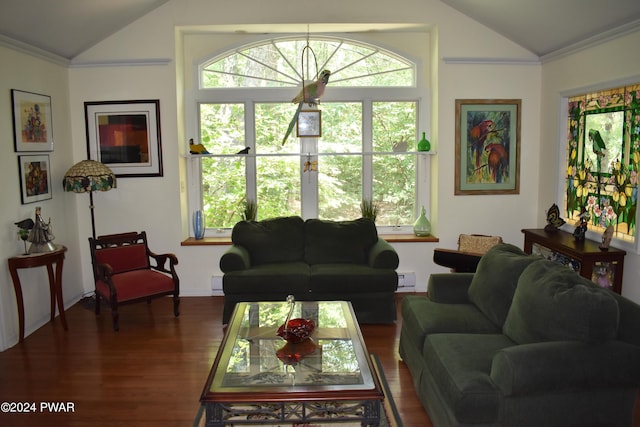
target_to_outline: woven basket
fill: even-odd
[[[480,254],[484,254],[492,247],[503,242],[502,238],[498,236],[491,236],[472,234],[460,234],[458,242],[458,250],[460,251]]]

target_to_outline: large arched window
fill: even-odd
[[[242,217],[247,201],[256,202],[259,219],[291,215],[337,220],[353,219],[361,216],[361,201],[372,201],[378,208],[377,226],[408,226],[414,221],[419,206],[427,204],[427,191],[420,191],[419,185],[425,185],[426,157],[415,152],[418,130],[426,126],[428,114],[421,99],[427,99],[426,89],[417,87],[417,67],[414,62],[379,47],[332,37],[311,38],[304,37],[272,39],[225,52],[202,62],[198,70],[199,87],[193,101],[200,141],[208,154],[190,156],[198,184],[191,194],[193,208],[203,208],[207,215],[207,227],[211,229],[231,228]],[[310,83],[324,69],[332,71],[327,88],[318,106],[303,106],[315,127],[308,135],[298,137],[296,127],[283,144],[283,138],[298,106],[290,102],[299,91],[303,82]]]

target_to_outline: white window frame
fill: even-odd
[[[366,159],[372,152],[372,105],[376,102],[417,102],[417,120],[415,140],[416,146],[422,131],[430,135],[431,100],[429,89],[420,84],[424,72],[420,61],[412,61],[408,56],[385,49],[396,55],[409,60],[415,64],[415,86],[407,87],[338,87],[333,91],[330,82],[321,102],[363,102],[363,199],[372,194],[371,179],[372,169],[364,166]],[[188,137],[199,143],[200,130],[199,123],[199,105],[209,103],[244,103],[245,113],[246,145],[252,148],[251,152],[255,154],[255,130],[253,121],[256,103],[283,102],[283,91],[289,97],[294,91],[290,88],[201,88],[201,74],[204,66],[214,59],[238,48],[231,47],[220,54],[211,56],[195,65],[193,81],[198,83],[196,89],[185,92],[185,114]],[[431,157],[435,152],[413,153],[416,157],[416,196],[414,217],[418,216],[423,205],[430,218],[431,186]],[[201,164],[200,157],[187,154],[188,182],[188,203],[189,213],[202,208]],[[411,224],[399,226],[378,226],[378,232],[386,234],[404,234],[413,232]],[[317,195],[307,191],[303,196],[301,214],[302,218],[308,218],[311,212],[308,207],[311,202],[317,204]],[[207,229],[205,236],[230,236],[231,229],[226,228],[213,230]],[[306,145],[317,145],[317,138],[302,138],[300,156],[307,155]],[[256,173],[255,155],[248,155],[247,160],[247,177]],[[247,195],[255,201],[257,191],[254,180],[247,179]],[[369,42],[355,41],[360,44],[376,46]],[[190,235],[193,235],[193,226],[189,220]],[[265,42],[275,38],[266,36],[261,42]],[[289,143],[293,143],[296,135],[291,135]],[[362,92],[366,90],[366,97],[362,97]]]

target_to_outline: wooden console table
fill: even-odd
[[[19,342],[23,342],[24,338],[24,309],[22,289],[17,269],[46,266],[49,280],[51,309],[51,322],[53,322],[55,317],[55,306],[56,300],[60,315],[60,319],[65,330],[68,330],[65,314],[62,291],[62,276],[63,262],[67,248],[59,244],[56,250],[51,252],[21,255],[9,258],[8,264],[16,296],[18,310],[19,324]],[[53,268],[54,263],[56,266],[55,275]]]
[[[572,234],[561,230],[554,232],[547,232],[543,229],[523,229],[524,237],[524,253],[541,253],[548,258],[567,264],[579,274],[601,286],[612,290],[617,293],[621,293],[624,263],[626,251],[610,247],[606,250],[601,250],[598,243],[588,239],[577,242]],[[534,245],[540,246],[535,249]]]

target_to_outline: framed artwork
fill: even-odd
[[[88,151],[88,158],[105,164],[114,172],[117,177],[158,177],[163,176],[159,100],[136,100],[132,101],[117,101],[85,102],[85,115]]]
[[[16,152],[53,151],[53,133],[51,100],[50,96],[44,95],[13,89],[11,91],[12,102],[14,137],[14,148]]]
[[[521,113],[521,99],[492,100],[472,99],[456,99],[455,158],[455,195],[510,194],[519,194],[520,133]]]
[[[321,137],[321,110],[302,110],[299,115],[297,123],[297,137]]]
[[[18,155],[21,195],[22,204],[27,204],[52,198],[51,185],[51,175],[49,155]]]

